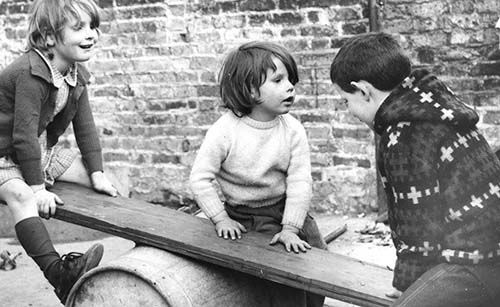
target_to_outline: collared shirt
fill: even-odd
[[[53,118],[63,109],[67,102],[69,91],[69,86],[74,87],[76,86],[77,78],[77,68],[76,63],[71,66],[66,75],[62,75],[60,71],[55,67],[54,63],[45,57],[43,53],[36,49],[34,49],[40,56],[47,65],[50,71],[52,79],[54,86],[58,89],[55,107]]]

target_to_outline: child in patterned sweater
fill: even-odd
[[[395,288],[403,293],[393,306],[419,307],[442,306],[498,306],[500,297],[500,162],[476,126],[479,118],[474,110],[460,101],[446,85],[426,70],[412,70],[410,61],[394,38],[384,33],[369,33],[348,39],[336,56],[331,66],[330,76],[336,90],[345,101],[349,112],[373,129],[380,137],[377,166],[387,196],[389,222],[397,255],[393,284]]]
[[[312,192],[312,184],[309,147],[305,130],[298,120],[288,114],[295,100],[295,85],[298,81],[297,67],[293,57],[281,46],[266,42],[249,42],[232,51],[225,60],[219,75],[222,101],[229,111],[222,115],[208,131],[193,165],[190,178],[191,189],[199,206],[215,225],[217,234],[226,239],[240,239],[242,232],[255,231],[273,235],[271,245],[280,241],[288,252],[304,252],[312,246],[327,249],[315,222],[308,213]],[[309,306],[322,306],[324,297],[309,295]],[[219,198],[214,182],[220,186],[224,201]],[[302,306],[299,301],[294,301],[293,306]]]

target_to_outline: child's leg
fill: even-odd
[[[73,161],[69,167],[66,171],[56,178],[56,180],[70,182],[79,184],[83,185],[87,187],[92,187],[89,175],[84,165],[82,158],[78,155]]]
[[[62,181],[80,184],[88,187],[92,187],[90,177],[85,166],[81,157],[77,156],[70,165],[62,174],[55,178],[58,181]],[[119,181],[118,178],[107,173],[106,176],[107,178],[118,191],[119,194],[128,198],[129,192],[128,188]]]
[[[38,265],[47,279],[54,287],[57,295],[64,305],[68,294],[74,284],[84,273],[98,265],[102,257],[103,251],[103,246],[99,244],[92,246],[85,254],[73,253],[66,255],[61,258],[55,249],[46,228],[38,214],[38,210],[36,200],[34,194],[29,186],[22,180],[17,178],[13,178],[0,186],[0,199],[6,202],[16,222],[15,227],[16,235],[20,243],[26,252]]]
[[[33,259],[44,273],[54,262],[58,261],[60,257],[53,246],[46,228],[38,214],[38,210],[34,194],[29,186],[22,180],[16,178],[8,181],[0,186],[0,198],[6,202],[14,218],[16,235],[20,243],[23,247],[28,255]]]
[[[419,307],[423,306],[434,307],[455,307],[478,306],[491,307],[498,306],[498,294],[500,290],[500,284],[497,277],[500,273],[500,265],[496,264],[486,265],[461,265],[442,263],[432,268],[426,272],[408,288],[392,306],[407,307]]]

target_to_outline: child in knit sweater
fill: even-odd
[[[208,131],[194,162],[190,177],[191,189],[199,206],[215,225],[216,233],[225,239],[240,239],[242,232],[255,231],[274,235],[269,244],[281,243],[288,252],[306,252],[311,246],[326,249],[326,245],[312,217],[308,214],[312,191],[312,184],[309,147],[305,130],[299,121],[288,114],[294,102],[295,96],[295,84],[299,81],[296,64],[292,56],[281,46],[267,42],[251,42],[242,45],[228,54],[219,75],[221,97],[225,107],[229,110],[218,119]],[[215,184],[216,181],[220,187],[224,200],[219,197]],[[322,306],[322,301],[315,306]]]
[[[98,37],[99,16],[96,4],[91,0],[39,0],[32,3],[29,22],[28,51],[0,72],[0,201],[6,202],[14,219],[17,238],[27,253],[38,265],[63,304],[71,288],[81,275],[99,264],[103,253],[103,245],[95,244],[85,254],[71,253],[60,257],[53,245],[40,216],[48,219],[56,214],[56,206],[64,201],[47,189],[57,180],[80,183],[116,197],[117,191],[103,173],[102,159],[98,136],[91,112],[86,86],[89,76],[85,68],[76,63],[86,61],[92,56]],[[76,151],[56,145],[59,136],[63,134],[71,121],[82,157],[77,156]]]
[[[389,222],[398,259],[394,271],[393,286],[403,293],[393,306],[420,307],[498,306],[500,299],[500,183],[500,162],[476,126],[479,118],[474,110],[460,101],[448,87],[435,76],[423,69],[412,70],[410,61],[394,38],[384,33],[370,33],[349,38],[332,62],[330,74],[334,87],[346,103],[349,112],[373,129],[380,137],[377,166],[387,196]]]

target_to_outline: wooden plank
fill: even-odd
[[[314,248],[306,253],[296,254],[287,252],[280,246],[269,246],[270,237],[256,233],[245,234],[241,240],[223,240],[217,236],[210,221],[139,200],[119,197],[114,198],[99,194],[89,189],[72,184],[59,182],[52,190],[64,200],[65,205],[58,207],[55,218],[67,222],[84,226],[141,243],[246,273],[283,284],[313,292],[361,306],[387,306],[392,302],[384,294],[391,289],[390,284],[393,275],[388,269],[334,253]]]

